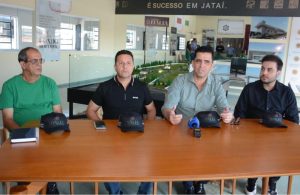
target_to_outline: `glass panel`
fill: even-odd
[[[127,25],[127,28],[126,33],[127,31],[126,38],[126,49],[133,50],[143,50],[144,35],[145,27],[136,26],[132,25]]]
[[[162,50],[168,50],[169,48],[169,37],[168,35],[166,39],[166,35],[163,35],[162,40]]]
[[[60,49],[63,50],[73,50],[75,47],[75,25],[68,23],[61,23],[60,36]]]
[[[69,80],[70,86],[70,87],[74,87],[79,86],[95,83],[105,80],[112,77],[115,71],[114,70],[114,59],[113,57],[91,56],[85,56],[78,54],[80,55],[70,55],[69,60],[70,82]]]
[[[21,28],[22,30],[21,34],[22,38],[21,37],[22,42],[29,43],[33,42],[32,41],[32,26],[24,26],[24,24]]]
[[[136,31],[134,30],[127,30],[126,33],[126,49],[136,49]]]
[[[144,62],[146,63],[150,63],[152,62],[164,64],[169,61],[173,61],[175,59],[170,55],[169,48],[169,37],[168,33],[166,36],[166,28],[164,27],[146,27],[146,34],[145,53],[145,57]]]
[[[0,18],[0,49],[14,49],[16,48],[15,41],[16,37],[14,33],[15,33],[14,29],[15,25],[16,24],[14,24],[16,20],[13,17],[9,16],[1,15]]]
[[[179,43],[178,48],[180,50],[185,50],[185,47],[186,43],[185,45],[186,39],[185,37],[181,37],[180,35],[179,39]]]
[[[98,50],[99,46],[99,21],[84,21],[84,50]]]

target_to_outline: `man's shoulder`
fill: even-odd
[[[209,74],[208,77],[208,79],[210,79],[215,82],[221,82],[221,77],[218,76],[218,75],[211,73],[213,74]]]
[[[48,84],[49,85],[55,85],[56,87],[56,83],[55,80],[47,76],[43,75],[41,75],[40,78],[41,82],[44,83]]]
[[[294,94],[294,93],[291,87],[288,86],[278,81],[277,82],[277,83],[279,90]]]
[[[281,87],[285,89],[291,89],[291,88],[284,84],[278,81],[277,80],[277,84],[280,88]]]
[[[244,88],[248,88],[246,89],[251,88],[259,88],[257,87],[262,86],[261,82],[262,81],[258,80],[247,84]]]
[[[55,80],[50,77],[49,77],[45,75],[40,75],[40,77],[41,79],[46,81],[55,82]]]
[[[193,72],[188,72],[190,73],[186,73],[178,75],[173,81],[172,84],[180,85],[184,85],[190,82],[193,82]]]
[[[103,87],[101,88],[105,87],[109,87],[117,81],[114,80],[114,76],[113,78],[107,80],[100,83],[99,83],[98,87]]]
[[[5,81],[4,84],[7,85],[15,83],[21,80],[20,77],[21,79],[21,75],[16,75],[12,77]]]
[[[10,88],[14,88],[18,86],[23,85],[24,81],[21,74],[17,75],[16,75],[10,78],[3,83],[3,88],[6,89]]]
[[[189,73],[180,74],[173,80],[182,81],[188,79],[192,80],[193,78],[193,72],[187,72]]]

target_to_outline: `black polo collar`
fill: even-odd
[[[274,86],[274,88],[270,91],[278,91],[279,89],[279,85],[277,79]],[[259,81],[260,87],[265,90],[263,86],[263,83],[260,79]]]
[[[120,86],[122,86],[122,84],[118,81],[117,76],[116,74],[114,77],[114,81]],[[131,78],[130,85],[133,86],[134,84],[134,77],[132,76]]]

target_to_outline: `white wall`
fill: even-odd
[[[84,52],[80,51],[62,51],[60,61],[56,62],[48,62],[43,65],[43,74],[51,77],[59,84],[65,84],[69,83],[69,54],[92,55],[110,57],[115,55],[115,32],[114,28],[115,22],[115,16],[114,12],[115,8],[115,1],[111,0],[90,0],[86,1],[80,0],[72,0],[72,9],[69,15],[75,15],[94,18],[98,18],[100,22],[100,51],[90,51]],[[21,70],[17,60],[17,55],[19,51],[0,51],[0,57],[1,61],[0,66],[0,90],[2,87],[3,82],[14,75],[19,74]],[[23,1],[17,0],[0,0],[0,4],[9,5],[15,7],[24,8],[35,9],[35,0],[27,0]],[[109,72],[113,72],[111,68],[108,68]],[[113,61],[112,64],[113,67]]]
[[[100,51],[88,51],[84,52],[80,51],[62,51],[60,61],[54,62],[48,62],[43,65],[43,74],[52,77],[59,85],[69,83],[69,54],[73,55],[76,54],[83,55],[108,57],[113,58],[116,52],[117,51],[125,48],[126,29],[128,23],[129,24],[144,26],[144,15],[115,15],[115,0],[72,0],[72,7],[70,15],[97,18],[100,22]],[[0,90],[2,87],[3,82],[14,75],[19,74],[21,70],[17,60],[17,55],[19,51],[15,50],[16,51],[0,51],[0,58],[2,63],[0,65]],[[0,4],[6,5],[19,8],[35,9],[35,0],[27,0],[23,1],[17,0],[0,0]],[[196,16],[182,16],[184,19],[189,20],[189,26],[177,31],[181,34],[186,34],[188,40],[193,36],[191,32],[195,32],[197,27],[196,22]],[[170,18],[170,27],[175,26],[175,16],[162,16]],[[105,75],[113,74],[114,72],[113,67],[108,67],[106,72],[102,73]],[[166,58],[175,60],[177,57],[168,56]],[[111,66],[113,66],[113,62],[112,60]],[[158,55],[164,55],[163,53]]]

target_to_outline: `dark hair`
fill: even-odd
[[[131,56],[133,61],[134,61],[133,55],[132,52],[131,52],[127,50],[121,50],[117,52],[115,56],[115,64],[117,61],[117,57],[120,55],[124,55],[122,54],[129,55]]]
[[[190,52],[191,50],[191,45],[190,41],[187,41],[186,46],[186,50],[187,48]]]
[[[25,47],[27,48],[23,48],[22,51],[21,49],[18,55],[18,61],[20,62],[25,61],[23,62],[27,62],[28,58],[27,53],[28,50],[33,50],[39,52],[39,50],[33,47]]]
[[[266,61],[276,62],[277,66],[277,70],[281,71],[283,66],[283,63],[281,59],[279,59],[281,58],[275,55],[267,55],[263,57],[261,61],[261,63],[265,62]]]
[[[195,57],[199,51],[199,53],[211,53],[212,57],[212,61],[214,57],[214,51],[212,47],[206,46],[200,46],[202,47],[198,47],[195,51]]]

